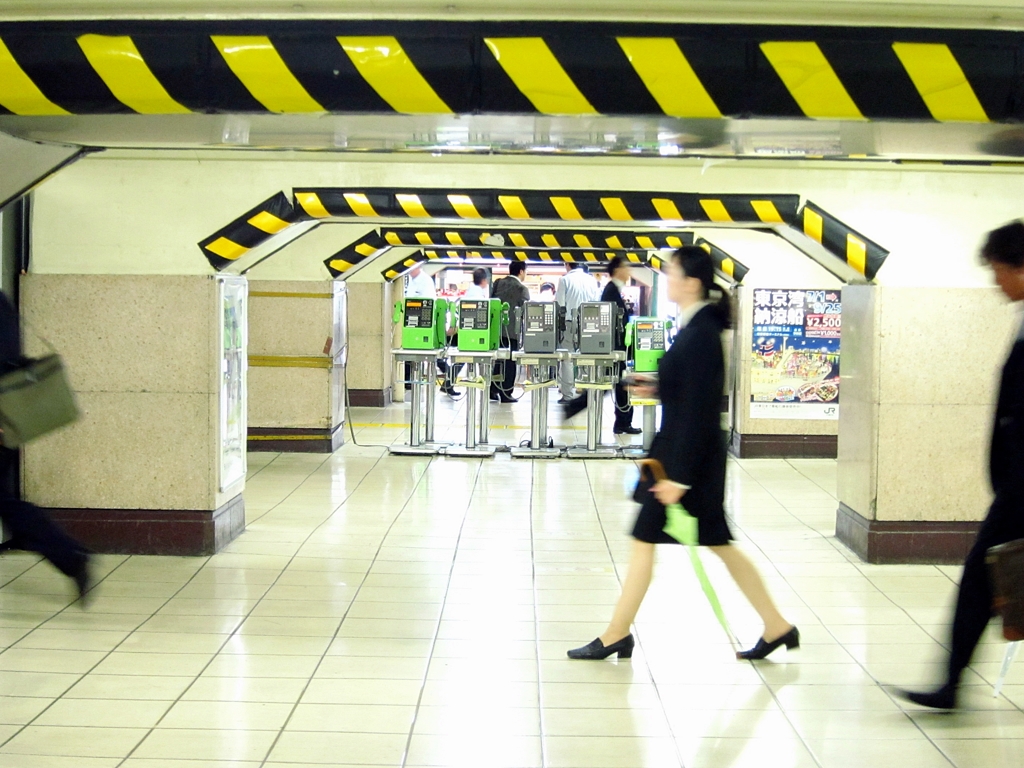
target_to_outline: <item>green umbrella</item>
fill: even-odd
[[[698,552],[698,520],[684,509],[681,503],[666,505],[666,524],[663,529],[668,534],[687,547],[693,568],[699,582],[711,607],[734,649],[738,648],[735,637],[730,628],[717,594],[708,577]],[[645,459],[640,462],[642,467],[648,469],[656,482],[668,478],[659,460]]]

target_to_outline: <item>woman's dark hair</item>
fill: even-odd
[[[619,255],[615,255],[609,261],[607,267],[607,273],[610,275],[614,274],[618,269],[626,264],[625,258]]]
[[[472,276],[473,284],[478,286],[487,280],[488,274],[486,269],[482,268],[477,268],[473,270]]]
[[[513,276],[518,276],[523,273],[526,269],[526,262],[516,261],[510,264],[509,269],[509,274]]]
[[[1018,268],[1024,265],[1024,223],[1018,220],[1005,225],[989,232],[981,251],[981,256],[985,261],[999,263]]]
[[[724,328],[731,328],[733,323],[731,299],[729,293],[720,287],[714,280],[715,269],[713,260],[710,254],[699,246],[685,246],[673,252],[672,257],[680,266],[685,276],[699,279],[703,287],[703,298],[710,302],[716,316]]]

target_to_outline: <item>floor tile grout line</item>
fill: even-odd
[[[377,549],[357,587],[317,663],[307,679],[284,721],[279,728],[265,755],[259,763],[261,768],[266,765],[303,698],[318,670],[329,653],[331,646],[336,639],[352,607],[366,581],[390,531],[397,522],[416,489],[427,475],[430,464],[428,460],[414,486],[410,490],[409,498],[391,521],[380,540]],[[388,454],[384,450],[352,490],[327,517],[313,528],[289,561],[289,565],[298,557],[297,553],[319,529],[333,518],[381,463]],[[282,569],[282,574],[287,570],[288,566]],[[324,460],[328,461],[333,453]]]
[[[668,729],[680,768],[686,768],[679,742],[665,706],[664,700],[646,655],[643,651],[642,634],[633,624],[636,631],[635,644],[642,652],[646,669],[659,704],[661,715]],[[590,474],[590,468],[587,461],[583,461],[584,467],[599,526],[600,526],[607,551],[612,564],[613,572],[621,593],[622,585],[613,549],[612,549],[593,485],[593,479]],[[634,663],[631,658],[630,663]]]
[[[480,476],[483,472],[483,460],[477,460],[477,470],[474,477],[473,485],[466,502],[466,507],[461,520],[450,565],[444,593],[427,656],[426,664],[423,673],[408,733],[399,768],[406,768],[425,689],[429,678],[430,669],[434,656],[448,595],[451,585],[459,552],[459,547],[466,521],[470,513]],[[430,464],[435,463],[432,458]]]
[[[247,526],[257,522],[276,510],[290,498],[294,495],[299,488],[325,465],[331,460],[333,454],[325,454],[323,460],[312,469],[306,475],[290,492],[271,507],[258,516],[246,521]],[[275,458],[260,470],[264,469],[277,461],[283,454],[279,453]],[[379,462],[381,457],[378,457],[377,461],[367,472],[367,476]],[[325,518],[329,519],[337,509],[337,507]],[[340,504],[344,504],[343,500]]]
[[[779,700],[773,686],[765,679],[762,671],[758,665],[752,663],[758,675],[764,682],[776,704],[816,763],[821,766],[820,760],[800,731],[795,725],[790,717],[788,712]],[[862,670],[891,700],[895,701],[885,685],[881,684],[860,660],[849,653],[844,644],[834,635],[825,622],[820,623],[825,630]],[[820,620],[816,612],[793,585],[781,570],[773,563],[772,567],[780,577],[800,599],[804,606],[808,610]],[[948,761],[949,759],[927,735],[920,726],[900,705],[900,711],[906,719],[910,720],[914,726],[937,751]],[[752,480],[762,487],[774,499],[785,506],[770,488],[762,483],[758,478],[751,476]],[[762,547],[748,537],[748,541],[771,562],[770,558]],[[872,586],[891,601],[883,590],[879,590],[866,574],[863,574]],[[816,532],[818,536],[823,537],[820,532]]]
[[[134,628],[128,631],[126,635],[100,658],[97,662],[84,672],[69,686],[47,706],[21,727],[7,739],[0,743],[0,749],[25,729],[30,726],[57,703],[62,700],[66,694],[83,680],[116,651],[142,626],[152,618],[158,611],[169,603],[179,592],[185,588],[206,565],[209,561],[208,557],[186,581],[183,585],[170,596],[152,613],[142,621]],[[131,560],[133,556],[129,555],[107,574],[106,578]],[[47,622],[64,612],[78,601],[74,601],[50,618]]]
[[[231,633],[227,634],[224,641],[217,649],[199,672],[193,676],[192,680],[173,700],[154,725],[148,728],[143,736],[118,764],[118,768],[124,765],[157,728],[173,707],[177,705],[235,636],[239,629],[252,614],[265,596],[276,583],[294,560],[296,556],[292,555],[285,566],[281,568],[276,578],[267,585],[260,597],[241,618]],[[151,619],[194,580],[202,570],[208,567],[214,556],[207,557],[205,562],[197,569],[181,588],[174,593],[167,601],[150,616]],[[325,463],[321,462],[303,478],[298,485],[303,483]],[[333,511],[311,531],[307,539],[334,514]],[[280,504],[280,503],[264,514],[268,514]],[[136,628],[129,636],[139,630]],[[372,471],[372,466],[367,473]],[[339,506],[344,504],[343,500]]]
[[[533,597],[534,639],[534,645],[537,673],[538,719],[538,726],[540,737],[541,768],[546,768],[548,764],[544,722],[544,702],[540,644],[541,640],[540,623],[538,604],[538,594],[535,527],[534,522],[534,493],[536,486],[537,460],[533,458],[530,462],[530,484],[528,512],[530,527],[530,542],[531,580]]]

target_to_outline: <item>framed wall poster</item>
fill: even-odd
[[[841,293],[837,290],[754,289],[753,294],[753,328],[750,379],[750,418],[809,420],[838,420],[841,324]]]
[[[246,455],[247,437],[246,377],[247,367],[247,282],[244,278],[218,278],[221,313],[220,334],[221,339],[219,408],[220,424],[220,441],[219,488],[222,492],[245,477],[247,469]]]

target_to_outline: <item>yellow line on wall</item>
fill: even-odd
[[[326,357],[310,356],[297,356],[249,355],[248,360],[250,367],[274,367],[297,368],[323,368],[328,369],[334,367],[334,360]]]
[[[255,297],[292,298],[315,299],[332,299],[334,294],[328,293],[296,292],[276,291],[250,291],[248,296]]]
[[[187,114],[192,112],[172,98],[143,59],[131,37],[88,34],[76,38],[79,46],[92,67],[119,101],[140,114]]]

